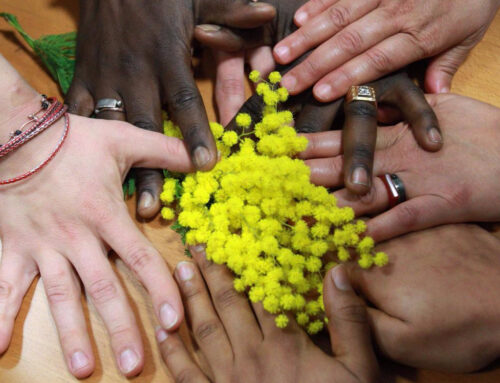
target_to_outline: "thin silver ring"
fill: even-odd
[[[125,111],[123,107],[123,102],[120,100],[115,99],[111,98],[102,98],[104,99],[99,99],[96,104],[94,111],[94,114],[97,115],[102,112],[107,111],[112,111],[124,113]]]

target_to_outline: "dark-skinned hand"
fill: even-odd
[[[196,167],[201,170],[208,170],[216,164],[217,156],[215,143],[210,131],[204,106],[191,71],[191,45],[194,26],[201,23],[213,23],[238,28],[252,28],[271,20],[275,13],[274,8],[268,4],[254,3],[247,0],[189,0],[185,1],[171,0],[148,1],[142,0],[81,0],[80,5],[80,14],[75,75],[66,99],[70,112],[86,116],[91,116],[98,99],[111,98],[122,100],[126,114],[108,111],[99,113],[98,118],[125,120],[141,128],[153,131],[162,131],[162,106],[168,111],[169,115],[181,128],[190,154]],[[152,217],[160,208],[159,196],[163,180],[161,171],[143,169],[137,171],[138,213],[143,218]]]
[[[369,84],[375,88],[379,105],[390,106],[389,113],[382,113],[378,116],[385,122],[393,120],[394,114],[409,122],[418,143],[427,150],[436,151],[440,149],[443,143],[437,120],[431,108],[426,101],[423,93],[408,77],[405,73],[400,72]],[[345,106],[344,138],[343,142],[345,162],[343,168],[343,173],[346,187],[354,194],[362,195],[368,193],[371,187],[371,178],[376,137],[377,111],[375,105],[364,101],[355,101]],[[221,27],[202,25],[196,26],[195,37],[201,43],[215,49],[230,52],[239,52],[259,46],[273,45],[296,29],[293,20],[294,11],[303,4],[304,0],[293,0],[285,2],[270,1],[276,8],[276,15],[271,23],[249,30],[237,30]],[[310,89],[305,92],[291,98],[285,107],[293,110],[296,117],[296,127],[298,131],[305,132],[330,130],[341,105],[341,100],[323,104],[315,100]],[[259,96],[252,96],[240,110],[257,117],[261,111]],[[305,59],[306,54],[289,66],[278,68],[281,73],[286,73]],[[234,128],[234,120],[229,127]],[[224,76],[219,70],[219,76]]]
[[[334,357],[326,354],[314,344],[292,318],[286,329],[280,329],[275,326],[274,316],[264,311],[261,304],[250,304],[245,295],[236,292],[233,288],[233,277],[226,267],[206,261],[204,251],[192,249],[195,262],[182,262],[176,267],[175,275],[181,290],[189,320],[188,324],[208,366],[205,372],[194,362],[179,336],[174,333],[168,334],[162,329],[156,330],[163,359],[178,383],[232,382],[237,383],[297,383],[302,382],[329,383],[376,383],[378,379],[378,366],[371,342],[366,307],[363,302],[353,291],[344,266],[339,266],[329,271],[324,279],[324,301],[326,314],[329,319],[328,331],[330,335]]]

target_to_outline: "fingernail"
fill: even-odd
[[[158,343],[163,343],[168,337],[168,335],[166,331],[159,326],[157,326],[155,330],[156,338]]]
[[[351,175],[351,182],[354,184],[360,185],[369,186],[369,182],[368,173],[365,168],[361,167],[356,167],[358,168],[355,168]]]
[[[450,92],[450,88],[446,86],[444,86],[440,89],[439,93],[448,93]]]
[[[177,265],[176,269],[176,273],[178,277],[181,281],[186,281],[191,280],[194,274],[193,266],[191,262],[182,261]]]
[[[441,135],[437,129],[436,128],[432,128],[428,131],[428,135],[431,141],[435,143],[442,143],[442,139]]]
[[[255,8],[260,8],[264,9],[271,8],[275,9],[270,4],[259,2],[252,2],[247,5],[254,7]]]
[[[194,154],[194,158],[195,166],[200,169],[204,167],[210,160],[210,154],[207,148],[203,147],[204,146],[200,146],[195,149]]]
[[[200,253],[204,252],[205,250],[205,246],[200,244],[198,245],[197,245],[192,248],[195,252]]]
[[[300,24],[301,25],[303,25],[307,19],[308,18],[308,14],[305,12],[303,11],[296,13],[295,18],[296,22]]]
[[[282,80],[281,83],[281,85],[290,91],[294,89],[297,83],[297,80],[295,76],[291,75],[285,75]]]
[[[203,25],[198,25],[197,28],[199,28],[203,30],[205,32],[217,32],[221,30],[221,27],[217,25],[207,24],[201,24]]]
[[[324,84],[317,86],[314,90],[314,94],[319,98],[323,100],[326,99],[328,99],[331,95],[332,91],[332,87],[328,84]]]
[[[88,366],[89,362],[89,361],[86,355],[81,351],[77,351],[72,355],[71,359],[71,363],[72,369],[76,371]]]
[[[154,202],[154,198],[151,193],[147,192],[143,192],[140,197],[139,202],[139,208],[142,209],[147,209],[151,207],[152,206]]]
[[[351,291],[353,290],[348,277],[343,266],[341,265],[337,265],[332,269],[331,273],[331,277],[337,289],[341,290],[342,291]]]
[[[121,353],[120,356],[120,368],[122,372],[126,374],[134,370],[138,364],[139,362],[139,358],[137,354],[132,350],[131,349],[127,349]]]
[[[163,326],[167,330],[171,328],[176,324],[178,319],[178,315],[171,305],[167,303],[165,303],[161,306],[160,311],[160,318]]]
[[[275,48],[275,52],[278,57],[283,60],[287,59],[290,53],[290,49],[286,46],[280,46]]]

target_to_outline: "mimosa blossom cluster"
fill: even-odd
[[[293,114],[289,111],[280,111],[277,106],[288,99],[288,91],[278,85],[281,77],[278,72],[271,73],[268,81],[262,81],[258,72],[253,71],[249,78],[258,84],[256,90],[265,102],[261,121],[253,121],[250,115],[241,113],[235,118],[241,132],[227,131],[219,124],[211,122],[211,128],[222,158],[211,171],[166,178],[161,199],[165,206],[162,210],[162,216],[169,221],[178,214],[177,227],[186,228],[186,241],[188,245],[205,244],[207,260],[226,265],[234,274],[234,288],[240,292],[246,292],[251,302],[261,302],[265,310],[275,315],[276,326],[286,328],[291,316],[312,335],[324,327],[325,321],[322,288],[323,275],[339,262],[346,262],[354,258],[362,268],[369,268],[373,265],[384,266],[389,260],[385,253],[373,251],[374,243],[371,238],[362,236],[366,228],[364,221],[354,219],[354,212],[350,207],[337,208],[335,197],[324,188],[310,183],[310,170],[303,161],[293,157],[307,147],[307,139],[297,135],[293,127]],[[181,137],[179,129],[169,120],[164,125],[165,135]]]

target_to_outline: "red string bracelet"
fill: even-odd
[[[0,158],[5,156],[11,152],[14,151],[35,137],[49,127],[63,116],[67,109],[67,106],[63,105],[55,99],[48,99],[53,101],[47,112],[31,127],[22,133],[17,135],[5,144],[0,147]]]
[[[64,117],[65,121],[64,130],[60,139],[57,144],[55,148],[48,157],[48,158],[35,167],[25,173],[15,177],[8,179],[0,180],[0,185],[5,185],[14,183],[20,181],[29,177],[36,173],[46,166],[55,156],[59,151],[64,143],[68,135],[70,127],[69,120],[69,115],[64,111]],[[49,126],[52,125],[53,121]]]

